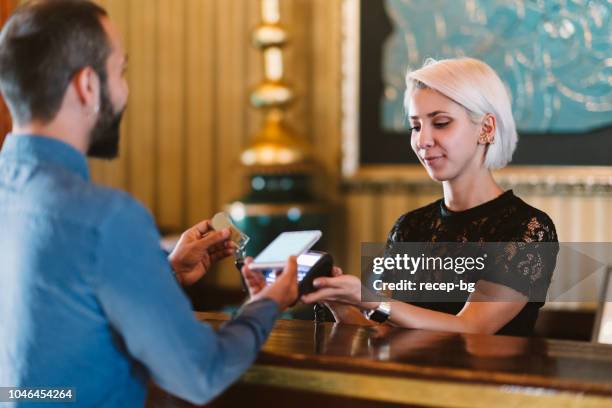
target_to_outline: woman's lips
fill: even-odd
[[[423,161],[429,166],[435,165],[441,162],[444,157],[443,155],[438,155],[436,156],[428,156],[423,158]]]

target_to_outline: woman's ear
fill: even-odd
[[[480,134],[478,141],[479,144],[491,144],[495,142],[494,137],[495,139],[496,127],[496,120],[494,116],[487,113],[484,117],[482,123]]]

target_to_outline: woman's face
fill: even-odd
[[[459,176],[482,168],[485,150],[485,145],[479,143],[481,125],[473,122],[465,108],[435,90],[426,89],[415,89],[411,95],[409,113],[411,128],[411,146],[432,179],[439,181],[451,181]]]

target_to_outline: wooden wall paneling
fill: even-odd
[[[128,166],[130,151],[128,148],[128,137],[127,133],[129,117],[130,112],[126,110],[122,122],[120,132],[121,136],[120,140],[119,157],[111,161],[104,161],[103,165],[107,184],[112,187],[125,190],[129,190]],[[124,0],[106,0],[106,9],[111,19],[120,32],[124,47],[127,53],[127,37],[129,34],[128,29],[130,20],[129,9],[129,2]]]
[[[555,224],[560,242],[594,242],[600,234],[601,219],[597,220],[595,210],[599,197],[573,196],[566,196],[560,195],[551,198],[555,202],[564,202],[563,211],[559,213],[547,212]],[[550,304],[548,308],[567,309],[580,309],[593,310],[597,307],[595,302],[569,302],[564,300],[569,299],[573,300],[582,298],[595,299],[599,295],[602,275],[598,274],[591,275],[577,283],[572,284],[576,276],[556,274],[554,278],[563,287],[573,287],[559,298],[564,301]],[[584,266],[579,258],[571,258],[572,264],[564,266],[570,270],[580,271]],[[533,205],[546,211],[543,205],[539,206],[539,202],[528,196],[526,201]],[[559,220],[563,229],[558,228]]]
[[[306,140],[312,142],[312,121],[310,116],[311,102],[311,95],[310,91],[312,84],[312,66],[313,66],[311,41],[312,35],[312,0],[286,0],[280,2],[281,23],[288,30],[290,42],[284,51],[285,71],[286,81],[294,90],[296,97],[294,104],[288,110],[287,121],[297,133]]]
[[[443,197],[443,193],[441,187],[439,192],[426,192],[422,194],[416,194],[414,202],[415,203],[414,208],[415,209],[425,206]]]
[[[126,140],[129,152],[128,168],[130,192],[155,214],[156,210],[155,202],[158,171],[156,164],[157,151],[156,142],[157,138],[156,111],[157,37],[158,9],[150,0],[130,0],[128,4],[130,17],[126,33],[126,45],[129,57],[128,78],[130,89],[128,108],[129,115],[124,119],[127,123],[127,132],[123,136]]]
[[[342,242],[346,245],[346,257],[344,265],[339,265],[346,273],[360,276],[360,264],[361,242],[380,242],[380,213],[379,202],[376,196],[366,193],[354,193],[346,197],[346,210],[348,222],[346,226],[346,233]]]
[[[157,221],[161,228],[167,230],[179,230],[185,225],[185,162],[184,157],[186,149],[185,142],[185,101],[186,95],[185,68],[185,1],[174,1],[158,0],[150,3],[157,5],[159,14],[158,25],[159,29],[157,62],[158,68],[157,83],[158,89],[156,118],[158,130],[157,136],[158,160],[156,164],[158,168],[158,175],[156,195],[157,207]]]
[[[339,177],[341,150],[341,76],[340,68],[341,60],[341,2],[337,0],[312,0],[312,38],[311,42],[312,68],[312,106],[310,120],[312,124],[312,137],[317,157],[323,165],[331,181],[326,191],[335,193],[336,187],[335,183]]]
[[[571,242],[571,238],[574,233],[574,225],[576,222],[571,215],[572,213],[572,208],[574,205],[571,198],[569,196],[564,200],[558,200],[559,212],[563,216],[553,218],[553,222],[555,222],[556,227],[558,236],[561,241]],[[559,218],[559,221],[555,220],[555,218]]]
[[[243,190],[241,186],[241,177],[242,173],[239,168],[239,154],[242,149],[245,138],[245,116],[248,100],[247,68],[245,64],[250,43],[249,29],[245,26],[246,18],[246,0],[227,0],[217,2],[216,12],[217,28],[217,71],[215,83],[218,109],[216,114],[217,126],[216,160],[215,175],[218,180],[216,192],[215,208],[220,209],[227,203],[239,198]]]
[[[562,225],[572,221],[569,217],[563,215],[563,205],[562,207],[563,200],[558,197],[551,196],[547,196],[544,201],[542,210],[546,212],[551,218],[553,220],[559,241],[564,242],[565,236],[561,234],[561,230],[566,228]]]
[[[581,214],[576,214],[571,218],[582,219],[579,223],[581,226],[580,241],[585,242],[589,241],[596,242],[602,242],[604,235],[602,227],[605,224],[601,222],[605,219],[606,214],[601,209],[602,197],[593,196],[591,197],[581,197]]]
[[[353,218],[346,209],[350,207],[346,201],[346,196],[340,192],[341,126],[341,73],[340,69],[341,55],[341,2],[337,0],[310,0],[311,7],[310,14],[311,19],[309,48],[310,68],[311,84],[309,89],[310,97],[310,108],[308,112],[311,132],[310,139],[313,143],[315,156],[323,171],[322,175],[315,180],[314,186],[315,192],[329,202],[328,208],[331,209],[329,242],[331,242],[330,250],[340,262],[356,258],[359,263],[359,255],[355,258],[349,248],[349,234],[353,224],[362,222]]]
[[[402,191],[391,191],[381,195],[380,200],[381,204],[377,210],[381,213],[380,217],[381,221],[378,240],[381,241],[385,241],[390,230],[398,218],[403,214],[413,209],[408,196],[406,192]]]
[[[252,32],[261,23],[260,5],[260,1],[247,1],[245,5],[246,7],[246,32],[245,37],[248,37],[248,43],[245,43],[246,63],[248,69],[246,73],[246,80],[245,84],[247,93],[245,96],[245,130],[243,138],[243,146],[247,146],[250,142],[256,132],[260,130],[262,125],[263,113],[258,109],[253,108],[250,104],[250,99],[251,93],[254,89],[264,78],[263,67],[263,53],[252,45]]]
[[[216,36],[215,32],[217,28],[215,17],[216,1],[187,0],[186,7],[186,61],[185,59],[187,92],[186,115],[186,129],[187,147],[186,151],[187,171],[187,192],[186,196],[187,218],[187,224],[192,225],[204,219],[211,218],[214,212],[215,180],[214,137],[217,137],[215,121],[217,110],[215,102],[215,70]]]
[[[594,196],[582,196],[577,200],[579,204],[578,212],[571,214],[570,217],[573,222],[579,225],[578,235],[572,237],[572,241],[583,242],[602,242],[605,234],[603,228],[606,214],[597,210],[601,209],[602,197]],[[597,299],[601,292],[603,274],[600,273],[589,276],[580,282],[569,292],[574,294],[573,299],[579,299],[583,296],[587,296],[590,299]],[[583,302],[583,304],[577,304],[576,308],[587,308],[596,309],[597,305],[596,302]],[[573,269],[577,271],[583,269],[583,264]],[[568,215],[559,215],[554,218],[559,218]]]
[[[106,180],[106,169],[105,165],[103,161],[98,159],[89,159],[89,171],[91,176],[91,180],[95,183],[100,184],[107,185]]]
[[[406,206],[404,210],[404,213],[411,211],[420,207],[423,205],[421,199],[420,201],[419,196],[420,194],[412,192],[406,192],[405,194]],[[441,193],[439,198],[441,197]]]
[[[570,197],[566,197],[569,204],[569,212],[566,212],[564,216],[571,218],[570,227],[570,232],[568,236],[570,242],[581,242],[583,239],[583,227],[580,218],[580,214],[582,214],[583,206],[581,197],[577,196]]]
[[[612,203],[612,198],[600,196],[598,197],[593,197],[594,224],[596,227],[596,231],[592,239],[595,242],[612,242],[612,221],[610,220],[612,213],[612,207],[607,204]]]
[[[604,212],[603,219],[601,220],[602,228],[604,231],[604,237],[603,242],[612,242],[612,197],[602,197],[603,214]]]

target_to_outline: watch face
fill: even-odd
[[[368,318],[373,321],[380,323],[384,322],[388,319],[389,315],[379,310],[373,310],[375,311],[371,312]]]

